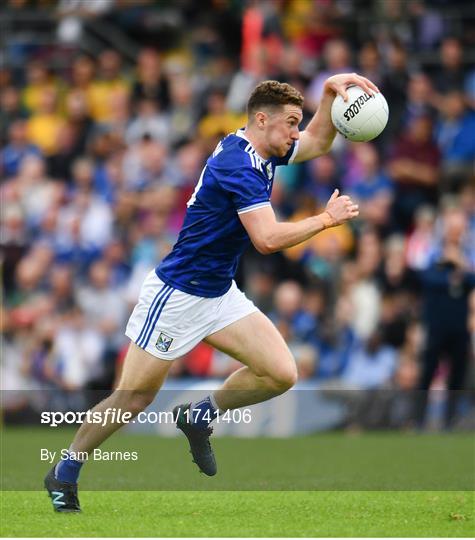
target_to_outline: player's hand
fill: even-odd
[[[341,95],[345,102],[348,100],[348,95],[346,91],[349,86],[356,85],[362,88],[367,94],[372,95],[379,92],[378,87],[368,79],[355,73],[347,73],[343,74],[339,74],[329,77],[324,84],[324,93],[336,95]]]
[[[335,189],[326,206],[325,210],[322,215],[325,223],[325,228],[333,227],[346,222],[358,216],[359,214],[359,210],[358,205],[353,202],[349,196],[345,195],[339,196],[339,189]]]

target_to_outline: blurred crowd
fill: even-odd
[[[244,257],[237,277],[239,286],[278,326],[296,357],[301,378],[357,389],[397,388],[407,390],[446,386],[453,390],[472,387],[475,338],[475,43],[469,31],[471,19],[443,13],[458,2],[322,0],[231,2],[188,2],[96,1],[94,14],[86,12],[92,2],[9,0],[8,10],[49,10],[57,32],[55,52],[62,51],[69,62],[61,68],[50,67],[51,51],[34,42],[4,49],[0,70],[0,173],[3,305],[2,384],[6,389],[111,387],[118,375],[128,342],[123,333],[144,277],[167,254],[177,237],[189,199],[208,155],[223,136],[246,124],[245,101],[256,82],[271,78],[294,85],[306,96],[303,127],[317,108],[326,77],[340,72],[357,71],[375,82],[388,100],[390,117],[386,131],[372,143],[350,143],[338,135],[331,153],[313,161],[278,169],[272,205],[281,220],[298,220],[321,211],[335,187],[357,199],[362,213],[356,222],[328,230],[285,252],[263,257],[251,247]],[[91,17],[103,17],[118,28],[125,19],[139,50],[133,63],[113,48],[99,49],[94,57],[81,50],[83,27]],[[172,376],[223,377],[238,367],[236,362],[202,344],[172,367]],[[152,45],[154,36],[147,23],[166,11],[184,24],[168,29],[174,47]],[[26,57],[23,64],[14,63],[9,55]]]

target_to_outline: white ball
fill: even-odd
[[[349,140],[357,142],[366,142],[371,140],[378,136],[383,130],[387,124],[389,112],[386,100],[381,93],[376,93],[371,96],[358,86],[354,85],[347,88],[348,97],[348,101],[345,102],[341,96],[337,95],[333,102],[331,110],[331,116],[333,124],[338,131]]]

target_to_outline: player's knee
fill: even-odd
[[[127,411],[131,412],[134,417],[147,408],[152,402],[154,398],[154,394],[150,392],[138,391],[127,391],[124,397],[126,402],[125,406]]]
[[[272,380],[274,385],[279,392],[284,392],[288,390],[293,387],[296,383],[298,378],[297,369],[294,363],[281,367],[272,374]]]

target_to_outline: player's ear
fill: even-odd
[[[255,114],[255,121],[256,125],[259,129],[263,129],[265,126],[268,115],[264,112],[260,111]]]

